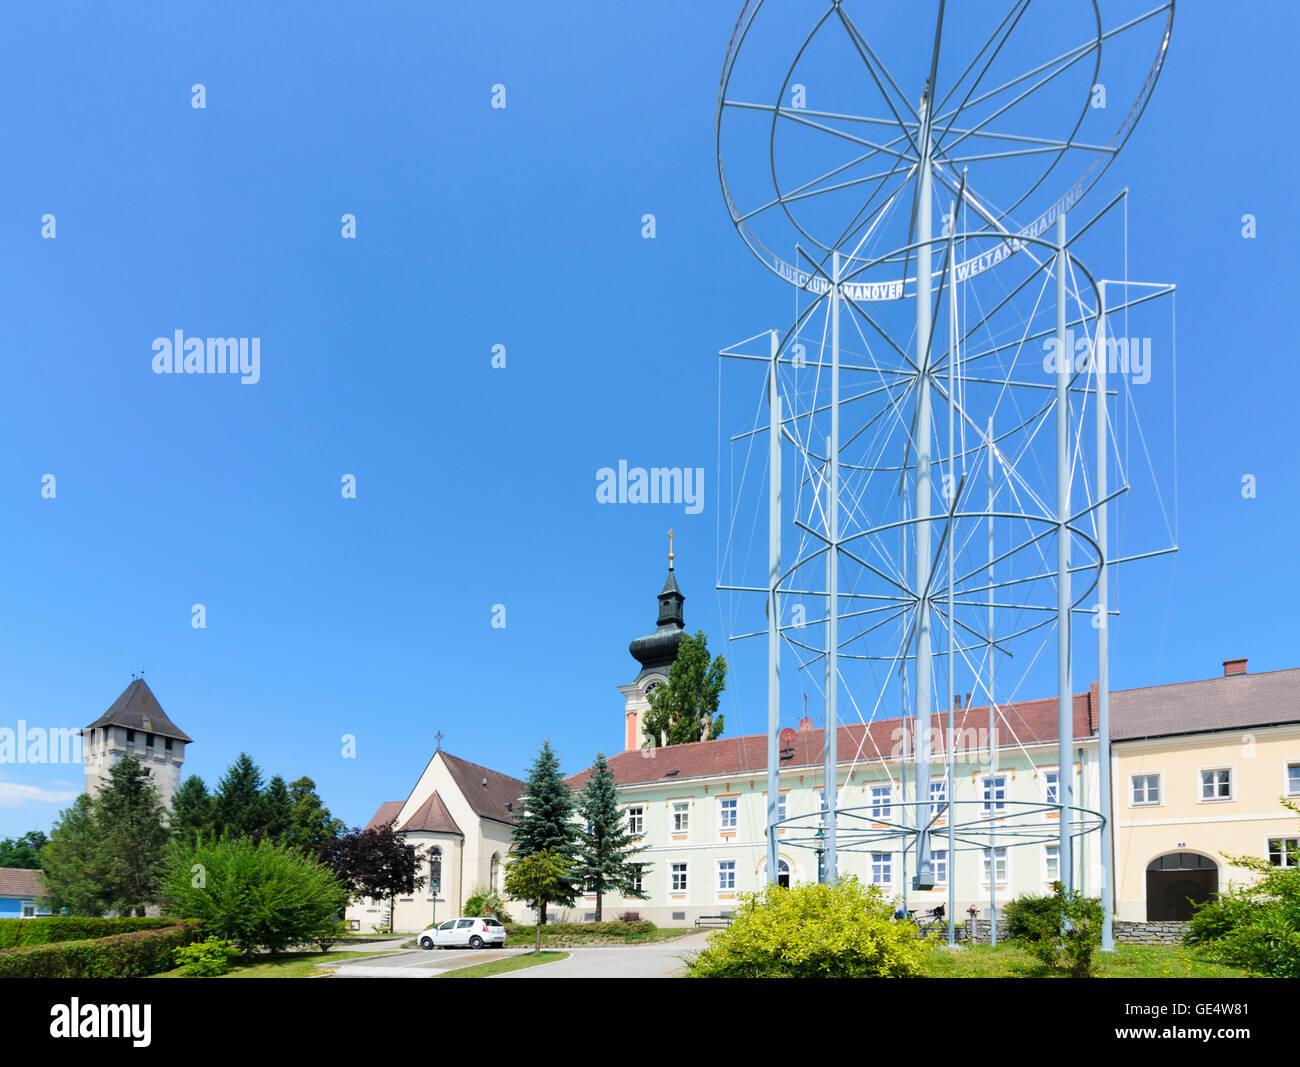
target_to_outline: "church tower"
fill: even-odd
[[[630,654],[641,664],[641,671],[630,684],[619,687],[625,699],[625,751],[640,749],[643,743],[642,725],[645,713],[649,710],[649,693],[658,685],[666,682],[680,644],[688,636],[684,626],[684,597],[677,584],[674,572],[674,554],[672,550],[672,531],[669,531],[670,545],[668,574],[663,588],[658,595],[659,610],[657,628],[653,633],[633,640],[629,647]]]
[[[85,770],[85,791],[93,796],[109,780],[112,766],[125,755],[136,755],[158,790],[165,807],[170,807],[172,797],[180,784],[185,748],[192,740],[169,719],[143,678],[134,679],[106,712],[81,732]]]

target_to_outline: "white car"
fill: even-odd
[[[451,947],[466,947],[477,949],[487,946],[494,947],[504,947],[508,935],[503,924],[494,918],[482,918],[460,917],[427,928],[418,935],[418,944],[423,949]]]

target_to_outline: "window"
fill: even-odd
[[[777,801],[777,821],[783,821],[787,816],[787,795],[784,793],[779,793]]]
[[[173,747],[173,739],[169,737],[164,739],[164,746],[166,751],[172,751]]]
[[[154,735],[151,733],[146,733],[145,739],[145,743],[147,747],[154,747]]]
[[[892,886],[892,853],[874,852],[871,855],[871,881],[873,885],[882,886]]]
[[[1006,776],[999,775],[983,778],[983,813],[988,814],[1005,812],[1006,806]]]
[[[929,786],[930,808],[930,819],[937,818],[945,810],[947,798],[947,783],[943,779],[936,781],[931,781]]]
[[[1152,805],[1157,805],[1161,803],[1160,794],[1160,775],[1134,775],[1131,780],[1132,788],[1131,806]]]
[[[934,850],[932,854],[932,873],[936,885],[946,885],[948,878],[948,854],[946,850]]]
[[[1046,771],[1044,774],[1044,792],[1046,804],[1055,804],[1059,803],[1059,771]]]
[[[825,790],[819,790],[816,792],[817,804],[817,809],[820,813],[828,810]]]
[[[642,836],[644,832],[644,805],[634,805],[627,808],[628,828],[629,833],[633,836]]]
[[[996,881],[998,885],[1005,885],[1007,881],[1007,852],[1005,847],[992,850],[996,873]],[[990,849],[983,849],[983,879],[985,884],[989,883]]]
[[[24,902],[21,906],[22,916],[23,918],[35,917],[35,907],[33,903],[28,903]]]
[[[1287,795],[1300,795],[1300,762],[1289,763],[1286,768],[1286,791]]]
[[[1269,860],[1273,866],[1285,868],[1293,868],[1300,867],[1300,838],[1270,838],[1268,842]]]
[[[891,816],[891,801],[892,791],[890,785],[878,785],[870,787],[871,803],[871,815],[873,819],[888,820]]]
[[[635,873],[631,877],[630,882],[630,886],[638,895],[644,892],[643,884],[644,872],[644,866],[638,865],[635,869]]]
[[[671,890],[674,892],[682,892],[686,891],[687,885],[687,865],[684,863],[673,863],[671,866]]]
[[[736,863],[733,859],[718,862],[718,891],[735,891],[735,873]]]
[[[674,801],[672,807],[673,832],[678,833],[684,833],[689,831],[689,801]]]
[[[126,741],[129,743],[133,743],[135,740],[135,733],[134,729],[129,729],[129,727],[126,731]]]
[[[1228,800],[1232,799],[1231,781],[1231,772],[1229,768],[1218,768],[1200,771],[1200,780],[1201,784],[1200,799],[1206,801]]]
[[[1049,884],[1060,879],[1059,858],[1059,845],[1047,845],[1045,849],[1044,867],[1045,871],[1045,882]]]
[[[721,830],[735,830],[737,826],[738,797],[720,798],[719,825]]]

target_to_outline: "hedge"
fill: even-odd
[[[191,919],[177,923],[170,919],[169,925],[92,939],[62,942],[0,951],[0,978],[103,978],[148,976],[173,968],[176,949],[191,943],[201,936],[202,923]]]
[[[14,948],[102,938],[114,935],[173,926],[177,920],[170,918],[125,917],[105,918],[65,916],[17,918],[0,919],[0,950]]]
[[[654,932],[657,928],[654,923],[648,920],[639,920],[631,922],[614,921],[588,922],[549,923],[542,926],[542,939],[571,935],[605,935],[622,937],[631,934],[646,934]],[[526,924],[506,923],[507,932],[510,937],[535,937],[536,925]]]

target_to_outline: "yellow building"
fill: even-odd
[[[1231,864],[1225,856],[1256,856],[1288,867],[1297,861],[1291,850],[1300,847],[1300,820],[1278,802],[1281,796],[1300,800],[1300,668],[1249,675],[1245,659],[1225,661],[1223,677],[1111,693],[1111,724],[1115,830],[1116,912],[1121,921],[1161,921],[1189,919],[1193,901],[1206,899],[1232,883],[1252,881],[1253,874]]]

